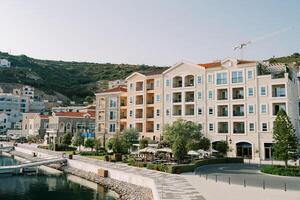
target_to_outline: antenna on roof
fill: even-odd
[[[240,43],[234,46],[233,49],[234,51],[239,50],[240,50],[241,55],[241,59],[243,59],[243,55],[244,51],[243,53],[244,48],[250,44],[272,37],[281,33],[283,33],[290,30],[291,29],[293,29],[293,27],[287,27],[289,28],[285,28],[266,34],[261,36],[245,42]]]

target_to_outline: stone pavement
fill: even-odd
[[[167,200],[206,200],[195,187],[190,184],[186,177],[181,175],[170,174],[162,172],[135,167],[129,166],[125,164],[121,163],[113,163],[97,160],[76,155],[73,159],[78,160],[102,167],[118,170],[131,174],[150,178],[154,180],[161,200]],[[39,149],[31,145],[22,144],[24,145],[19,145],[20,147],[33,150],[37,152],[45,153],[58,156],[62,154],[47,150]]]

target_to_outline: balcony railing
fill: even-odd
[[[173,98],[173,103],[181,103],[182,101],[182,99],[180,98],[175,98],[174,100]]]
[[[148,83],[147,86],[147,90],[154,90],[154,83]]]
[[[233,116],[244,116],[244,111],[235,111],[234,109],[233,114]]]

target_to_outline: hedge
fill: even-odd
[[[102,156],[106,155],[106,152],[102,151],[97,151],[99,152],[95,151],[84,151],[79,153],[81,154],[79,155],[84,156]]]
[[[244,163],[243,158],[216,158],[218,159],[213,159],[197,160],[190,164],[185,164],[173,165],[169,166],[169,168],[168,172],[171,173],[176,173],[178,174],[188,172],[192,172],[197,168],[201,166],[214,164],[229,163]]]
[[[299,177],[300,175],[300,167],[294,166],[288,166],[288,167],[286,170],[284,166],[265,166],[261,168],[261,172],[275,175],[286,176],[295,176]]]

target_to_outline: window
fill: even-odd
[[[252,80],[253,78],[253,70],[249,70],[247,73],[248,77],[248,80]]]
[[[265,104],[261,104],[261,113],[266,114],[267,112],[267,105]]]
[[[262,123],[261,128],[262,131],[264,132],[268,131],[268,124],[266,123]]]
[[[260,95],[263,96],[267,96],[267,91],[266,87],[262,86],[261,88],[260,86]]]
[[[131,124],[129,124],[129,128],[132,129],[133,127],[133,125]]]
[[[249,130],[250,132],[254,132],[255,131],[255,127],[254,123],[249,123]]]
[[[133,111],[131,109],[129,112],[129,116],[132,117],[133,115]]]
[[[156,95],[156,101],[159,102],[160,100],[160,95]]]
[[[208,83],[212,83],[213,79],[213,78],[212,74],[208,74]]]
[[[213,91],[210,90],[208,93],[208,97],[209,99],[213,99]]]
[[[109,124],[109,132],[115,132],[116,130],[116,124],[112,123],[114,124]]]
[[[168,78],[166,81],[166,86],[169,87],[170,85],[170,80]]]
[[[211,106],[209,109],[209,115],[213,115],[213,108]]]
[[[253,114],[254,112],[254,105],[248,105],[248,112],[249,114]]]
[[[241,71],[233,71],[232,74],[232,83],[242,83],[243,81],[243,72]]]
[[[160,129],[160,124],[156,124],[156,130],[159,131]]]
[[[211,123],[209,123],[209,131],[214,131],[214,125]]]
[[[225,72],[221,72],[223,73],[217,73],[217,77],[216,84],[218,85],[223,84],[227,84],[227,73]]]
[[[130,91],[133,91],[133,83],[130,83]]]
[[[198,94],[198,98],[199,100],[202,99],[202,92],[199,91]]]
[[[254,88],[248,88],[248,97],[253,97],[254,95]]]
[[[198,115],[202,115],[202,108],[198,108]]]
[[[197,82],[198,84],[202,84],[202,76],[198,76],[197,78]]]
[[[132,104],[133,102],[133,97],[131,95],[129,98],[129,103]]]
[[[170,101],[170,94],[166,94],[166,101]]]
[[[156,116],[160,116],[160,109],[157,109],[156,112]]]
[[[110,107],[112,108],[116,108],[117,106],[117,99],[115,98],[111,98],[110,101]]]
[[[156,87],[160,87],[160,80],[156,80]]]
[[[114,111],[110,111],[109,118],[111,120],[117,119],[116,118],[116,112]]]
[[[170,114],[170,109],[166,109],[166,116],[169,116]]]

